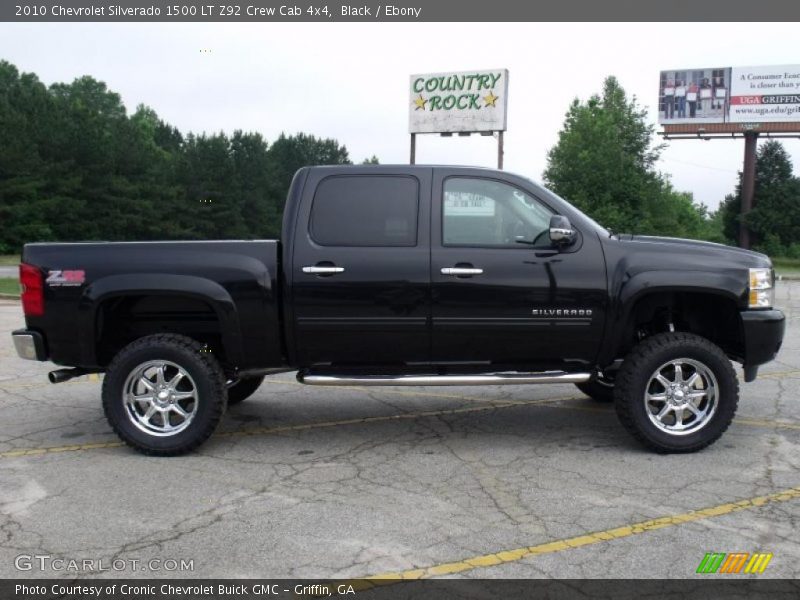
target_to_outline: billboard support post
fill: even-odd
[[[749,229],[746,224],[745,221],[747,215],[753,207],[755,184],[756,151],[758,135],[758,131],[745,131],[744,136],[745,142],[743,172],[742,179],[740,216],[741,216],[739,231],[739,246],[746,249],[750,249],[751,242]]]
[[[410,164],[413,165],[415,164],[416,152],[416,134],[411,132],[410,137]]]
[[[498,170],[503,170],[504,150],[504,132],[499,130],[498,135],[498,151],[497,166]]]

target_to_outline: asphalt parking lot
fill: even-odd
[[[0,300],[0,577],[72,577],[83,574],[31,564],[19,555],[94,561],[93,568],[125,563],[124,569],[103,571],[104,576],[142,577],[353,578],[389,573],[412,577],[445,575],[484,578],[691,578],[706,552],[768,552],[774,555],[762,577],[797,578],[800,574],[800,544],[797,535],[800,512],[800,283],[780,282],[777,303],[788,315],[788,332],[779,360],[766,366],[755,383],[743,385],[738,417],[720,442],[696,455],[657,456],[641,449],[619,425],[612,407],[591,402],[570,385],[453,388],[315,388],[298,385],[290,373],[266,382],[254,397],[229,410],[217,435],[191,456],[169,459],[144,457],[119,444],[106,422],[100,404],[100,383],[96,375],[53,386],[44,378],[51,365],[17,359],[8,333],[23,324],[20,305]],[[192,561],[192,571],[174,571],[170,561]]]

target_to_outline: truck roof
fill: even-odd
[[[350,165],[318,165],[305,167],[309,169],[320,170],[341,170],[364,169],[390,169],[394,171],[406,171],[410,172],[427,169],[436,168],[441,168],[463,170],[473,170],[508,174],[513,175],[511,172],[485,167],[466,165],[438,164],[354,164]]]

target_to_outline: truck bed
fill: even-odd
[[[21,262],[40,268],[43,274],[45,309],[43,316],[28,317],[30,329],[47,331],[47,353],[50,360],[58,364],[94,368],[103,367],[110,359],[103,348],[112,348],[128,337],[135,338],[138,328],[156,326],[159,331],[186,333],[180,323],[192,320],[199,331],[191,332],[205,340],[214,351],[239,368],[268,365],[278,366],[283,363],[282,329],[279,317],[279,242],[275,240],[235,241],[43,243],[25,245]],[[208,322],[208,331],[217,331],[214,335],[202,331],[204,322]]]

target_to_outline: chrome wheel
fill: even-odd
[[[198,394],[195,382],[185,369],[172,362],[163,360],[154,360],[140,364],[130,372],[123,387],[123,401],[126,415],[133,425],[147,434],[160,437],[176,435],[188,427],[197,413],[198,403]]]
[[[717,408],[718,403],[719,387],[714,373],[704,364],[693,359],[681,358],[664,363],[651,376],[644,395],[645,410],[650,421],[659,429],[669,434],[678,436],[691,434],[705,427],[711,420]]]

